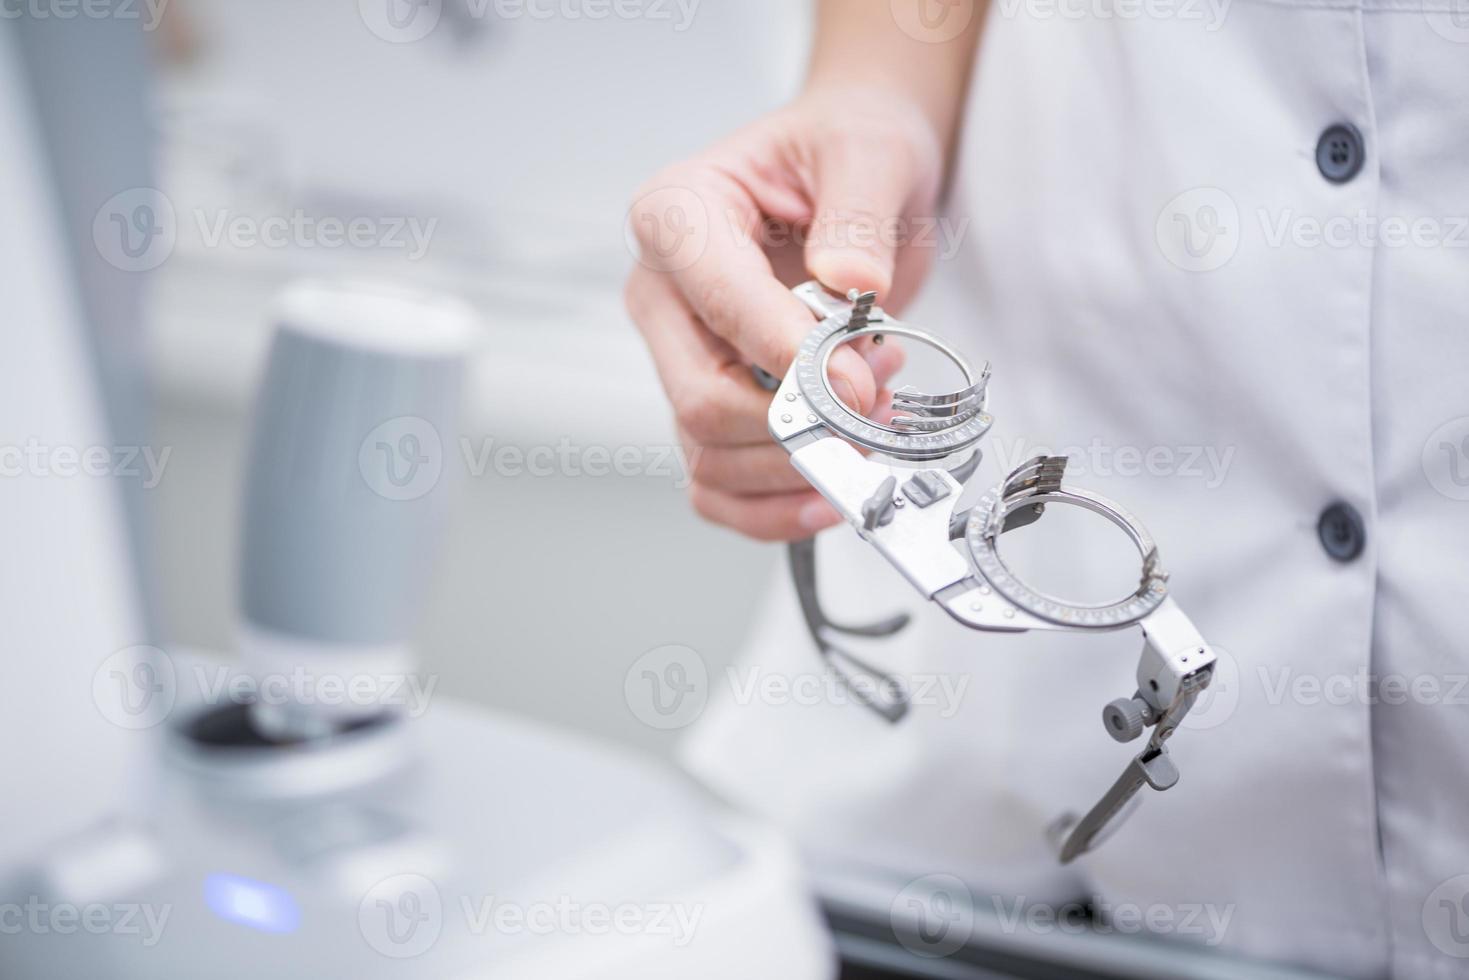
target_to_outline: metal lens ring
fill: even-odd
[[[835,433],[856,444],[886,455],[908,460],[938,460],[974,446],[988,431],[994,421],[985,409],[987,394],[981,400],[978,413],[956,415],[953,424],[932,423],[937,427],[924,431],[907,431],[871,421],[848,408],[833,392],[827,370],[830,358],[837,348],[865,335],[903,336],[926,345],[951,359],[971,386],[982,378],[959,352],[929,332],[888,319],[852,331],[845,316],[828,317],[806,337],[796,356],[796,379],[801,392],[817,417]]]
[[[999,489],[986,495],[971,511],[965,535],[973,565],[994,591],[1024,611],[1048,621],[1077,628],[1110,629],[1134,623],[1155,610],[1167,596],[1167,577],[1160,566],[1156,547],[1149,533],[1127,512],[1105,498],[1081,489],[1063,487],[1049,490],[1026,489],[1006,496]],[[1142,555],[1142,582],[1136,592],[1114,603],[1095,605],[1067,602],[1031,588],[1014,575],[999,556],[996,544],[1008,516],[1021,508],[1047,503],[1060,503],[1078,506],[1103,516],[1125,532]]]

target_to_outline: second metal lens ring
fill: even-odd
[[[845,318],[831,317],[809,334],[797,354],[797,381],[802,393],[819,419],[838,434],[852,442],[877,452],[903,459],[916,460],[940,459],[974,446],[988,431],[994,419],[985,411],[987,393],[981,400],[981,411],[949,428],[931,432],[906,432],[865,418],[843,404],[832,389],[827,370],[831,356],[838,347],[864,336],[902,336],[924,344],[938,351],[958,367],[970,385],[979,378],[963,355],[939,338],[925,331],[894,321],[886,321],[855,330],[847,330]]]
[[[1137,520],[1112,501],[1088,491],[1065,487],[1055,491],[1028,490],[1000,498],[995,491],[985,496],[971,511],[965,537],[975,569],[996,592],[1019,608],[1046,620],[1077,628],[1112,629],[1134,623],[1155,610],[1167,595],[1166,578],[1157,566],[1157,551],[1153,539]],[[1020,580],[998,556],[997,539],[1006,518],[1018,508],[1047,503],[1075,505],[1104,517],[1127,534],[1142,558],[1145,581],[1137,591],[1115,602],[1097,605],[1068,602],[1034,589]]]

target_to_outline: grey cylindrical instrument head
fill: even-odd
[[[462,302],[437,295],[368,285],[307,282],[290,287],[279,302],[276,332],[257,399],[245,476],[240,577],[241,618],[248,658],[272,660],[277,666],[336,653],[369,661],[403,650],[418,620],[428,576],[444,522],[451,475],[457,470],[458,407],[465,356],[480,329],[475,313]]]

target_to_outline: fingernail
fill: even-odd
[[[837,379],[832,382],[832,386],[839,399],[851,410],[860,411],[861,407],[856,395],[854,386],[848,381],[844,379]]]
[[[840,522],[840,516],[831,505],[824,500],[817,500],[804,505],[799,512],[799,521],[802,527],[813,532],[830,527]]]
[[[813,257],[810,270],[815,277],[845,292],[848,288],[871,289],[885,293],[889,287],[892,274],[891,267],[864,253],[844,249],[819,252]]]

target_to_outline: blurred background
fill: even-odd
[[[668,674],[667,647],[691,648],[713,677],[736,658],[766,591],[787,588],[783,552],[697,520],[685,497],[690,472],[648,353],[623,308],[622,283],[636,258],[625,225],[635,189],[658,171],[785,102],[801,81],[810,31],[810,5],[782,0],[140,0],[93,18],[66,0],[0,8],[1,137],[36,130],[36,150],[18,146],[0,190],[14,210],[0,230],[0,268],[38,284],[14,300],[17,336],[24,357],[0,365],[0,449],[111,447],[116,480],[59,480],[60,458],[0,485],[0,527],[15,559],[0,564],[0,591],[18,623],[0,692],[0,766],[25,801],[0,810],[1,895],[72,901],[123,895],[180,912],[171,949],[138,953],[129,976],[187,976],[218,960],[270,975],[313,975],[312,956],[351,976],[395,976],[401,942],[367,927],[363,908],[394,922],[406,890],[382,896],[377,887],[406,875],[451,888],[588,896],[676,895],[726,917],[707,926],[699,953],[728,972],[599,972],[594,975],[735,977],[761,973],[761,956],[797,977],[845,977],[1239,977],[1234,963],[1146,942],[1072,935],[963,922],[965,956],[933,959],[930,917],[951,910],[953,874],[901,875],[860,859],[815,883],[777,834],[761,837],[668,765],[681,731],[635,709],[627,687],[645,660]],[[137,720],[112,710],[139,685],[145,703],[166,685],[144,667],[176,662],[182,705],[185,667],[239,659],[243,497],[251,481],[251,430],[283,289],[304,277],[407,285],[463,298],[477,315],[459,431],[438,433],[452,505],[418,636],[419,672],[443,698],[412,737],[343,724],[324,737],[264,738],[221,697],[199,714]],[[105,963],[110,949],[50,941],[44,928],[0,952],[0,963],[51,963],[56,949]],[[486,946],[443,942],[436,952],[481,961]],[[378,768],[352,771],[359,729]],[[1064,519],[1045,533],[1073,535]]]
[[[694,649],[711,671],[731,661],[782,554],[698,522],[686,502],[688,469],[651,363],[623,308],[622,281],[636,259],[624,227],[636,187],[659,169],[783,101],[801,75],[807,10],[774,0],[704,6],[699,0],[369,0],[325,3],[278,0],[28,0],[0,8],[0,253],[10,355],[0,360],[1,594],[10,627],[0,669],[0,766],[12,790],[0,807],[0,977],[374,976],[475,975],[489,961],[499,977],[736,975],[782,968],[794,977],[830,977],[837,968],[829,936],[786,841],[721,810],[666,762],[678,733],[637,714],[625,684],[639,658],[670,645]],[[237,693],[233,680],[288,679],[301,667],[314,685],[378,674],[387,705],[409,672],[408,710],[275,711],[260,691]],[[404,498],[366,469],[372,434],[405,420],[429,426],[443,474]],[[579,917],[613,911],[705,915],[685,949],[649,922],[599,931]],[[549,935],[472,916],[477,899],[527,916],[572,908]],[[355,285],[295,291],[299,318],[282,313],[282,292],[305,279]],[[105,914],[102,928],[72,929],[79,910]],[[139,912],[159,916],[150,940],[129,925]],[[312,441],[347,424],[351,444]],[[450,410],[464,348],[461,413]],[[432,575],[415,574],[442,538]],[[417,666],[399,654],[411,628]]]
[[[808,29],[806,6],[773,0],[647,5],[646,17],[571,17],[461,0],[423,7],[404,31],[372,17],[379,5],[171,0],[151,41],[156,80],[149,135],[161,190],[176,212],[177,240],[146,288],[142,324],[152,396],[150,444],[173,449],[150,503],[148,542],[158,575],[152,605],[161,639],[217,652],[234,647],[236,537],[249,405],[270,336],[270,303],[287,280],[300,275],[383,275],[451,290],[478,306],[488,330],[471,370],[464,433],[446,457],[464,479],[423,633],[423,670],[456,696],[592,732],[662,754],[674,736],[639,723],[619,696],[628,666],[647,650],[673,642],[695,648],[715,670],[737,650],[760,590],[782,555],[697,521],[684,499],[685,471],[652,364],[623,310],[620,285],[632,258],[623,230],[635,187],[663,167],[785,100],[800,77]],[[368,218],[381,244],[330,248],[254,243],[222,233],[228,220],[299,215],[315,220]],[[598,454],[622,450],[633,476],[610,475]],[[566,588],[579,592],[575,615],[567,615]]]

